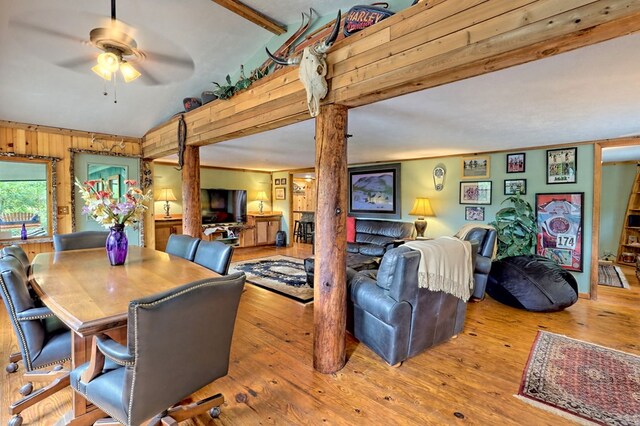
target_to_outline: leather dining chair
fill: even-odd
[[[9,426],[18,426],[22,424],[21,412],[69,385],[69,370],[63,370],[63,364],[71,358],[71,332],[47,307],[39,306],[38,301],[32,298],[27,287],[27,277],[20,261],[12,255],[7,255],[0,258],[0,288],[3,301],[16,336],[25,370],[25,379],[29,381],[19,389],[24,397],[9,406],[9,413],[13,416],[9,422]],[[51,381],[48,385],[34,392],[31,381],[41,381],[43,380]],[[16,359],[10,359],[10,363],[5,370],[10,373],[17,371]],[[47,367],[53,367],[52,371],[42,371]]]
[[[192,237],[188,235],[184,235],[170,234],[165,251],[165,252],[173,255],[181,257],[190,261],[194,260],[195,255],[200,239]]]
[[[220,393],[189,405],[175,405],[196,391],[228,373],[230,350],[236,315],[245,280],[244,272],[231,275],[196,281],[165,292],[129,302],[127,341],[125,346],[103,335],[93,337],[92,359],[71,372],[71,384],[74,389],[116,421],[126,425],[138,425],[150,419],[150,424],[173,424],[207,412],[213,417],[217,416],[224,399]],[[115,370],[104,371],[105,358],[119,365]]]
[[[194,262],[211,270],[222,275],[227,275],[234,249],[232,245],[225,244],[219,241],[201,241],[198,246],[196,252]]]
[[[14,245],[7,246],[0,249],[0,257],[3,257],[7,255],[13,256],[19,260],[23,267],[28,278],[30,272],[31,266],[30,261],[26,252],[18,245],[14,244]]]
[[[96,248],[101,248],[106,246],[106,240],[109,234],[109,231],[80,231],[78,232],[63,234],[58,234],[53,236],[54,248],[55,252],[61,251]]]

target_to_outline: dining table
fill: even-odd
[[[104,333],[126,345],[128,306],[131,301],[199,280],[216,277],[220,275],[191,261],[149,248],[130,246],[125,264],[111,267],[104,248],[63,251],[37,254],[33,261],[31,286],[46,306],[72,330],[71,365],[72,369],[89,361],[93,336]],[[72,410],[58,423],[78,425],[91,424],[104,414],[78,393],[73,391]]]

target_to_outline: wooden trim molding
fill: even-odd
[[[263,28],[276,35],[281,35],[287,32],[287,27],[277,22],[271,18],[237,0],[212,0],[213,2]]]

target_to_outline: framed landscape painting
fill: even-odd
[[[400,188],[400,163],[392,164],[349,168],[348,172],[349,186],[349,216],[362,217],[396,219],[401,219]]]
[[[487,205],[491,204],[492,192],[492,181],[475,181],[473,182],[460,182],[460,195],[459,204],[483,204]]]
[[[490,156],[481,156],[477,155],[472,157],[462,157],[462,167],[463,171],[462,176],[463,179],[470,178],[490,178]]]
[[[583,272],[583,228],[584,192],[577,193],[538,193],[535,197],[537,232],[537,241],[536,254],[555,260],[566,270],[579,272]]]

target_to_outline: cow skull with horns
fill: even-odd
[[[284,59],[274,56],[267,48],[266,51],[270,58],[275,62],[282,65],[295,65],[300,64],[299,73],[299,77],[306,90],[308,107],[311,116],[314,117],[318,116],[320,100],[326,96],[328,91],[328,87],[325,77],[327,72],[326,53],[335,41],[339,33],[342,12],[338,11],[335,25],[331,33],[324,41],[305,47],[301,55],[291,58]]]

